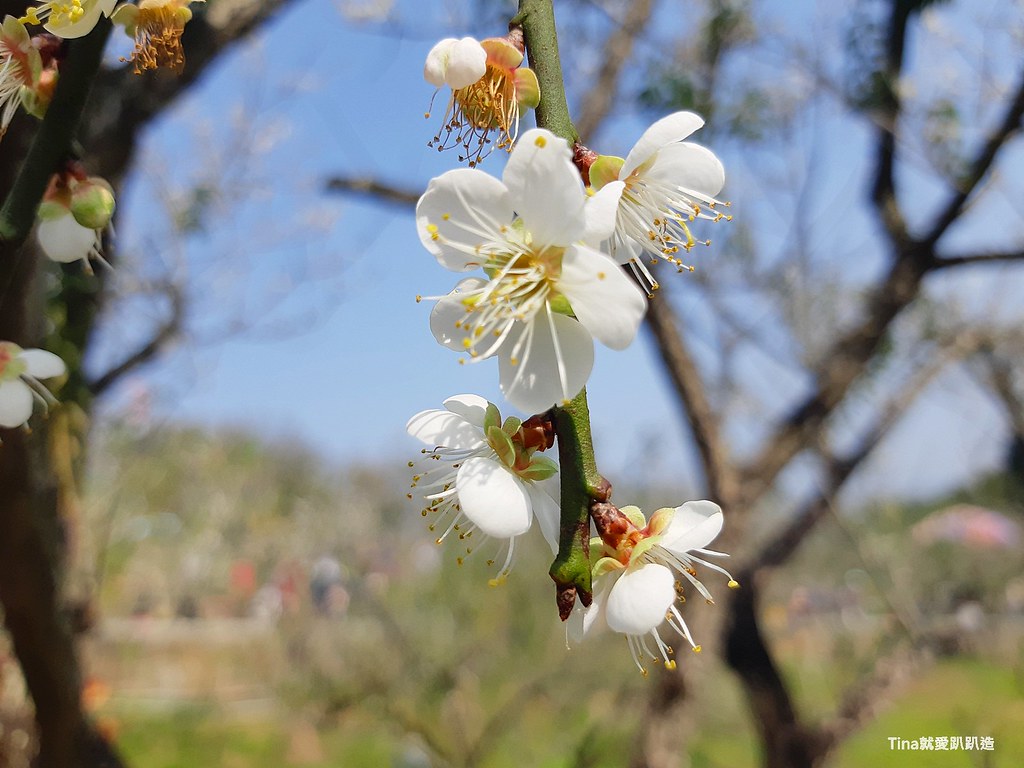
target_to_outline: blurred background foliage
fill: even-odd
[[[413,66],[397,87],[368,71],[453,32],[483,36],[503,30],[516,4],[498,1],[210,0],[190,26],[189,73],[229,75],[229,85],[128,77],[111,58],[82,137],[89,158],[124,192],[114,270],[89,279],[71,267],[40,276],[40,335],[72,368],[61,401],[34,438],[50,440],[59,535],[52,569],[67,582],[59,605],[39,608],[71,619],[83,657],[82,707],[132,766],[598,767],[785,768],[750,707],[750,682],[723,658],[731,603],[686,606],[705,651],[680,659],[681,675],[636,672],[622,637],[602,637],[570,650],[554,614],[546,548],[534,536],[506,584],[490,589],[487,545],[458,565],[456,541],[438,547],[405,492],[409,481],[395,436],[410,412],[390,413],[384,404],[417,375],[418,408],[432,404],[439,364],[374,335],[407,325],[383,313],[372,290],[397,274],[413,283],[410,231],[395,239],[378,202],[408,206],[434,171],[433,158],[404,162],[426,139],[393,116],[426,93]],[[692,3],[565,0],[557,8],[572,102],[584,140],[624,155],[645,124],[667,111],[693,108],[709,120],[698,138],[724,157],[740,216],[714,231],[713,257],[658,292],[683,334],[714,418],[700,424],[688,393],[630,380],[606,400],[598,450],[620,453],[615,497],[646,509],[710,494],[724,502],[731,562],[755,575],[743,585],[797,717],[788,723],[812,746],[839,721],[841,736],[805,764],[1015,768],[1024,763],[1024,389],[1020,270],[1022,203],[1018,116],[999,134],[1000,117],[1013,108],[1024,27],[1021,0],[987,2],[699,0]],[[259,364],[233,382],[258,431],[215,427],[220,411],[176,420],[174,408],[194,384],[218,379],[201,355],[249,336]],[[23,768],[32,752],[31,711],[16,657],[0,644],[0,768]],[[886,271],[913,262],[949,195],[965,196],[927,255],[950,261],[901,294],[894,316],[858,336],[862,320],[892,299]],[[347,459],[282,435],[273,408],[285,400],[334,425]],[[994,737],[993,752],[892,753],[888,737]],[[287,342],[350,305],[358,307],[326,348],[289,353]],[[654,413],[654,430],[643,449],[630,456],[614,427]],[[367,32],[357,48],[304,46],[332,24]],[[341,240],[324,189],[371,195],[352,205]],[[764,566],[764,553],[792,523],[807,520],[781,562]],[[298,357],[338,367],[280,379]],[[238,56],[221,54],[263,24],[267,33]],[[815,387],[842,391],[820,416]],[[701,441],[723,445],[724,463],[699,455]],[[846,694],[879,677],[887,684],[850,702]],[[984,162],[986,141],[1008,145]],[[329,406],[315,397],[326,381]]]
[[[85,642],[93,687],[103,691],[93,711],[134,764],[159,768],[200,764],[232,766],[621,766],[651,684],[630,665],[623,638],[606,636],[570,651],[552,613],[543,546],[523,547],[513,575],[502,587],[485,586],[493,570],[481,550],[458,566],[453,548],[432,543],[414,503],[396,493],[409,479],[389,467],[330,467],[301,447],[264,443],[250,435],[165,426],[153,428],[120,422],[103,427],[93,454],[80,579],[92,583],[105,622]],[[783,666],[808,708],[835,708],[837,692],[869,671],[903,611],[915,611],[946,638],[944,659],[918,677],[833,759],[836,767],[889,764],[888,735],[991,735],[998,749],[977,765],[1013,767],[1024,746],[1017,724],[1024,713],[1024,550],[998,539],[921,541],[914,526],[957,505],[982,505],[1018,520],[1024,512],[1024,495],[1018,478],[1000,472],[946,496],[919,503],[875,502],[821,527],[772,586],[764,608]],[[702,696],[690,756],[694,767],[754,765],[758,743],[744,722],[742,697],[728,672],[711,654],[680,659],[701,669]],[[312,583],[324,556],[338,562],[333,601],[317,601]],[[649,498],[688,496],[687,488],[646,488]],[[949,755],[913,765],[954,765]]]

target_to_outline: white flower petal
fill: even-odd
[[[662,147],[682,140],[704,125],[703,119],[694,113],[685,111],[671,114],[657,121],[646,130],[627,156],[619,175],[619,179],[625,179],[638,167],[648,160]]]
[[[458,42],[456,38],[445,38],[433,46],[426,58],[424,69],[424,78],[432,85],[439,88],[445,84],[445,77],[448,67],[449,54],[452,46]]]
[[[438,300],[431,312],[430,319],[430,328],[438,343],[457,352],[465,351],[464,341],[470,337],[464,326],[468,315],[462,300],[466,294],[478,289],[487,282],[479,278],[469,278],[461,281],[452,292]]]
[[[585,213],[586,229],[581,239],[592,246],[597,246],[612,236],[615,228],[619,201],[626,184],[621,181],[615,181],[607,184],[588,198],[585,205]]]
[[[406,425],[407,433],[431,447],[445,447],[458,450],[470,450],[482,447],[485,443],[482,431],[461,417],[447,410],[427,410],[414,415]]]
[[[523,483],[508,469],[496,461],[483,457],[475,457],[464,461],[458,471],[456,483],[460,507],[464,515],[485,534],[497,538],[509,538],[520,535],[528,530],[532,521],[531,503]]]
[[[560,522],[560,505],[550,492],[551,487],[556,488],[554,496],[557,496],[557,482],[552,485],[550,483],[551,479],[534,483],[524,483],[531,500],[533,512],[545,539],[551,548],[553,554],[557,554]]]
[[[644,258],[644,249],[634,240],[628,237],[623,240],[617,239],[616,246],[613,253],[615,260],[620,264],[624,265],[634,260],[638,260]]]
[[[518,323],[498,351],[500,384],[504,396],[511,404],[524,413],[537,414],[571,399],[585,386],[593,365],[594,356],[593,343],[589,332],[577,321],[564,315],[541,312],[530,324]],[[518,355],[513,365],[513,354]]]
[[[12,428],[20,426],[28,421],[32,413],[33,400],[31,391],[25,383],[17,379],[0,383],[0,427]]]
[[[571,160],[572,154],[565,140],[544,129],[532,129],[521,136],[515,146],[504,171],[503,180],[509,191],[514,208],[531,234],[535,249],[550,245],[565,246],[581,238],[586,228],[585,207],[586,196],[580,176]]]
[[[593,336],[610,348],[618,350],[626,348],[633,340],[647,307],[645,294],[625,273],[614,260],[605,254],[585,246],[574,246],[567,249],[563,257],[559,288],[569,301],[577,318]]]
[[[106,16],[110,15],[117,0],[85,0],[83,16],[73,23],[57,24],[46,23],[43,28],[62,39],[71,39],[83,37],[93,30],[99,19],[101,14]]]
[[[703,548],[716,538],[721,531],[724,523],[724,515],[719,505],[706,500],[688,502],[676,508],[673,518],[664,533],[660,546],[677,553],[683,553]]]
[[[658,627],[662,622],[668,609],[676,599],[674,584],[675,579],[670,569],[657,563],[644,563],[637,567],[630,567],[616,581],[609,594],[605,612],[609,629],[629,635],[643,635]]]
[[[37,236],[40,247],[48,258],[56,262],[67,263],[87,259],[96,241],[96,231],[82,226],[69,213],[58,218],[41,221],[37,228]]]
[[[700,145],[687,142],[667,146],[658,152],[657,159],[643,174],[645,180],[660,181],[714,198],[721,190],[725,182],[725,170],[721,162],[712,151]]]
[[[583,607],[578,600],[565,623],[566,639],[567,647],[571,648],[582,643],[585,635],[585,630],[584,623],[586,614],[593,609],[593,602],[589,609]]]
[[[488,401],[482,397],[474,394],[464,394],[450,397],[444,401],[444,405],[447,410],[459,416],[474,426],[482,429],[484,422]]]
[[[483,264],[487,259],[487,253],[480,250],[484,246],[505,241],[501,230],[511,223],[514,213],[509,192],[501,181],[479,170],[462,168],[449,171],[432,180],[416,206],[416,226],[422,244],[445,267],[454,271],[467,271]]]
[[[594,598],[590,605],[583,613],[580,631],[581,638],[594,632],[602,632],[608,628],[605,607],[608,601],[608,595],[625,570],[612,570],[601,574],[594,582],[593,586],[594,592]]]
[[[25,373],[37,379],[45,379],[62,375],[66,372],[66,366],[60,357],[50,352],[37,349],[26,349],[17,357],[26,364]]]
[[[445,82],[454,90],[466,87],[480,80],[486,72],[487,53],[478,41],[470,37],[465,37],[453,44],[448,51],[447,70],[445,76]]]

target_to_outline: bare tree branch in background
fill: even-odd
[[[101,396],[125,376],[158,356],[167,344],[171,343],[181,332],[185,313],[185,297],[180,286],[168,285],[164,289],[171,302],[170,315],[147,341],[128,354],[119,362],[88,382],[87,386],[93,397]]]
[[[991,252],[944,256],[939,256],[931,268],[935,271],[952,267],[1024,261],[1024,251],[1018,251],[998,252]]]
[[[829,727],[826,732],[808,723],[799,715],[788,686],[780,673],[761,629],[757,606],[760,590],[768,571],[787,562],[802,542],[833,509],[834,501],[844,484],[925,390],[950,364],[971,354],[981,346],[981,336],[969,333],[956,338],[914,376],[882,410],[880,415],[856,447],[841,457],[829,459],[826,483],[790,520],[787,525],[741,565],[738,576],[743,588],[731,598],[725,634],[726,661],[740,677],[765,749],[765,768],[809,768],[820,765],[842,737],[853,731],[853,724],[861,722],[865,717],[860,707],[879,704],[877,700],[863,697],[862,692],[848,694],[838,718],[844,725]],[[887,671],[883,676],[887,684],[894,675]]]
[[[600,70],[595,81],[583,98],[574,123],[584,143],[593,139],[599,127],[607,117],[617,97],[622,72],[632,56],[635,42],[649,24],[655,5],[654,0],[635,0],[625,5],[625,14],[620,25],[610,33],[603,46]]]
[[[32,435],[7,430],[0,451],[0,484],[4,504],[3,528],[0,532],[0,587],[6,628],[10,633],[35,706],[41,746],[39,761],[45,767],[120,766],[119,759],[88,725],[81,706],[81,686],[70,628],[60,597],[66,547],[66,520],[60,519],[57,484],[47,447],[47,428],[41,427]],[[128,66],[106,72],[94,86],[84,143],[95,171],[118,183],[129,165],[140,131],[234,42],[257,28],[285,3],[243,0],[213,4],[188,27],[189,66],[183,78],[136,77]],[[63,410],[80,406],[87,414],[92,396],[80,366],[90,339],[102,292],[102,272],[93,281],[73,277],[71,271],[57,302],[65,308],[62,356],[69,364],[69,382],[65,389]],[[31,284],[38,254],[32,245],[24,246],[14,259],[4,259],[4,296],[0,304],[0,337],[34,345],[44,324],[41,303],[24,304],[25,297],[37,295]],[[175,330],[167,326],[94,384],[102,392],[122,374],[156,355]],[[1,188],[7,192],[17,156],[7,154],[24,140],[8,135],[0,171]],[[21,15],[27,4],[4,2],[0,12]]]
[[[373,178],[359,177],[346,177],[336,176],[326,180],[325,189],[330,192],[351,193],[367,196],[373,200],[392,204],[405,208],[416,205],[421,193],[411,189],[400,188]]]
[[[734,506],[738,501],[737,479],[727,448],[720,432],[721,417],[711,406],[703,379],[685,337],[678,329],[678,318],[668,302],[664,285],[651,300],[646,320],[652,332],[659,352],[683,409],[694,442],[698,449],[709,495],[727,506]]]
[[[978,143],[954,192],[929,223],[911,231],[900,198],[902,98],[907,34],[924,3],[890,0],[875,77],[877,89],[873,103],[861,106],[874,126],[874,171],[868,186],[869,199],[882,230],[887,263],[882,277],[869,286],[855,321],[845,324],[813,359],[820,361],[809,370],[813,385],[768,434],[749,461],[739,465],[730,455],[721,432],[721,416],[712,408],[703,374],[678,326],[678,318],[663,294],[652,300],[648,320],[699,455],[710,495],[729,510],[732,529],[743,531],[784,472],[802,455],[818,455],[825,463],[822,487],[787,517],[788,522],[742,564],[738,575],[743,586],[726,604],[725,646],[727,659],[742,682],[762,740],[764,765],[770,768],[809,768],[820,765],[845,738],[864,722],[927,653],[926,641],[880,660],[875,675],[847,691],[834,717],[817,726],[809,724],[774,660],[760,623],[758,605],[762,589],[772,571],[788,562],[813,529],[829,514],[841,489],[928,386],[953,363],[979,353],[994,338],[983,331],[965,331],[938,345],[937,357],[919,368],[881,408],[854,448],[835,457],[826,446],[836,413],[848,403],[855,385],[869,378],[899,324],[924,294],[928,275],[961,266],[1020,262],[1024,256],[1014,250],[945,255],[939,247],[944,235],[960,220],[994,168],[1002,149],[1019,132],[1024,111],[1024,76],[1012,90],[995,125]],[[634,767],[653,768],[678,764],[679,752],[666,746],[671,739],[660,737],[681,727],[681,705],[691,692],[681,673],[661,675],[651,693]],[[417,194],[369,179],[339,180],[329,188],[374,194],[394,203],[414,204]],[[595,109],[582,133],[595,133],[612,100],[584,100]],[[998,392],[1015,392],[1008,363],[992,386]],[[1019,400],[1005,399],[1008,408],[1019,413]],[[715,67],[729,52],[719,50]]]

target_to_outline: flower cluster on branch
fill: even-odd
[[[45,0],[29,6],[22,17],[6,16],[0,25],[0,140],[19,108],[42,121],[61,84],[61,72],[67,58],[67,41],[89,36],[104,17],[109,17],[137,41],[131,60],[137,73],[162,66],[180,74],[185,63],[180,38],[192,14],[188,6],[199,0],[140,0],[139,4],[125,3],[115,8],[116,0]],[[51,260],[65,264],[80,263],[82,270],[91,275],[91,260],[106,264],[101,254],[104,237],[110,233],[115,206],[113,189],[104,179],[88,175],[79,161],[62,157],[59,168],[35,167],[25,176],[52,174],[41,201],[36,194],[22,194],[20,186],[32,186],[33,179],[22,185],[20,176],[1,213],[4,237],[19,244],[28,231],[28,221],[17,225],[7,216],[11,200],[18,196],[21,209],[30,212],[37,203],[35,232],[40,252]],[[46,408],[57,402],[39,380],[64,375],[66,365],[55,355],[44,350],[24,349],[9,341],[0,341],[0,428],[28,427],[36,400]]]
[[[546,122],[519,135],[518,124],[523,110],[563,96],[541,89],[536,74],[524,66],[524,32],[514,24],[508,37],[484,40],[447,38],[430,49],[423,76],[434,87],[450,89],[442,130],[428,144],[440,150],[455,148],[469,167],[450,170],[431,180],[416,207],[416,231],[423,246],[445,269],[465,275],[447,295],[424,297],[435,302],[428,321],[436,341],[473,365],[496,357],[500,390],[510,405],[532,417],[502,419],[495,405],[474,394],[448,398],[444,410],[425,410],[408,421],[407,432],[428,446],[414,468],[410,499],[420,498],[438,544],[457,536],[460,562],[486,539],[499,540],[497,585],[509,575],[517,540],[536,523],[557,557],[550,573],[556,583],[558,607],[570,636],[579,640],[603,627],[625,635],[633,661],[645,675],[649,661],[675,667],[674,650],[660,628],[664,624],[699,652],[683,615],[684,590],[691,588],[711,604],[711,593],[698,576],[698,567],[722,573],[731,587],[739,586],[715,560],[726,555],[705,548],[722,531],[723,511],[712,501],[698,501],[656,511],[648,522],[637,507],[616,508],[610,501],[611,486],[596,470],[584,391],[594,363],[594,339],[617,351],[631,345],[647,308],[647,294],[659,287],[651,267],[664,260],[680,271],[691,269],[681,257],[699,242],[691,229],[697,222],[730,219],[718,195],[725,183],[724,167],[711,150],[687,140],[704,122],[690,111],[666,116],[648,128],[625,158],[601,155],[550,130]],[[497,147],[509,156],[500,179],[476,168]],[[558,444],[562,467],[540,454]]]

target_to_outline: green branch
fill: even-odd
[[[585,388],[570,403],[552,410],[559,452],[561,495],[559,550],[549,572],[556,585],[556,596],[560,617],[564,620],[569,617],[578,595],[584,606],[591,603],[591,571],[589,558],[590,512],[591,503],[596,500],[605,501],[610,497],[611,487],[598,471],[593,449],[588,405]],[[519,12],[509,25],[523,28],[530,65],[538,77],[541,96],[536,112],[537,126],[547,129],[573,143],[579,139],[571,120],[565,95],[552,2],[548,0],[520,0]]]
[[[518,13],[512,20],[509,26],[521,26],[524,32],[530,66],[537,76],[540,89],[540,102],[535,110],[537,124],[568,140],[570,144],[575,143],[579,137],[570,117],[565,96],[563,76],[560,61],[552,0],[520,0]]]
[[[559,452],[560,495],[560,523],[559,550],[549,572],[556,584],[559,615],[564,621],[571,611],[577,594],[585,606],[590,604],[591,597],[591,570],[589,556],[590,522],[589,514],[594,500],[606,501],[611,495],[611,486],[598,472],[592,444],[591,427],[585,388],[569,403],[552,411]]]

